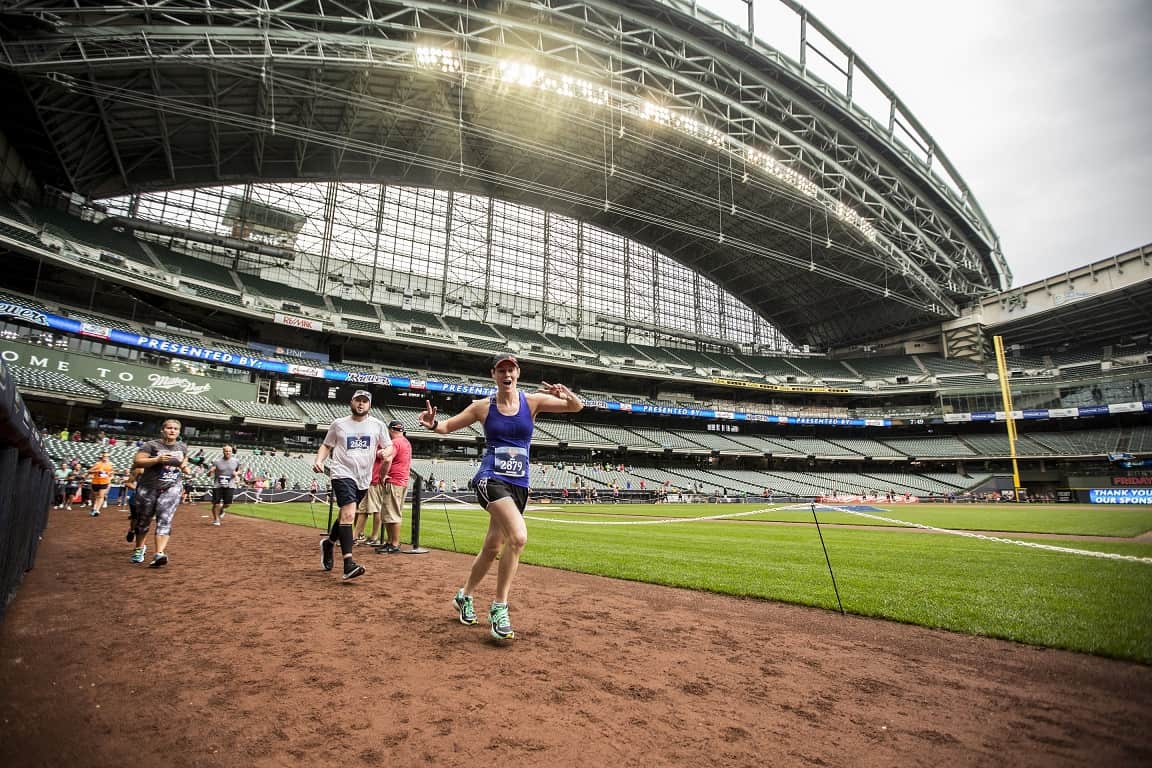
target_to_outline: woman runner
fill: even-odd
[[[540,392],[526,394],[518,390],[520,370],[516,357],[509,353],[500,353],[491,362],[491,374],[496,387],[495,395],[473,402],[460,413],[442,422],[437,420],[437,410],[429,401],[418,419],[424,427],[438,434],[447,434],[479,422],[484,425],[486,449],[474,482],[479,500],[490,516],[489,526],[482,548],[474,560],[466,583],[456,594],[454,602],[461,624],[476,624],[473,594],[499,555],[496,592],[489,614],[490,633],[497,641],[515,638],[508,611],[509,592],[528,536],[523,516],[530,483],[529,467],[530,447],[536,413],[572,413],[582,410],[583,402],[567,386],[542,382]]]

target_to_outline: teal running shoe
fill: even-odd
[[[467,625],[474,625],[477,621],[472,597],[463,595],[463,589],[459,589],[453,601],[459,616],[460,623]]]
[[[514,638],[515,634],[511,625],[508,613],[508,607],[506,603],[497,603],[493,602],[491,606],[489,615],[490,625],[490,633],[493,638],[499,640],[509,640]]]

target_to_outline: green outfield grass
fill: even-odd
[[[841,512],[817,510],[845,611],[862,615],[1152,663],[1152,563],[1110,560],[945,534],[906,531]],[[522,562],[612,577],[836,609],[836,599],[810,509],[776,505],[764,512],[734,519],[690,522],[692,518],[754,511],[768,505],[543,505],[529,510],[529,543]],[[915,523],[957,530],[1015,531],[1010,538],[1056,546],[1152,558],[1152,543],[1069,540],[1028,537],[1028,533],[1130,536],[1152,530],[1152,508],[1067,505],[892,505],[875,514]],[[457,551],[476,553],[487,526],[487,513],[433,504],[422,507],[421,545],[450,551],[454,545],[444,510],[450,518]],[[234,505],[232,512],[308,526],[325,526],[327,505]],[[687,522],[637,525],[675,517]]]

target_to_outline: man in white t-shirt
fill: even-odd
[[[374,463],[378,457],[387,460],[391,458],[393,448],[384,423],[369,414],[372,396],[367,390],[357,390],[353,395],[350,406],[352,414],[333,420],[315,458],[313,470],[318,473],[324,472],[324,463],[330,458],[331,491],[339,508],[339,515],[328,535],[321,541],[322,567],[327,571],[332,570],[335,542],[340,541],[344,564],[343,580],[348,580],[363,575],[365,568],[352,560],[354,542],[353,527],[356,509],[369,487]]]

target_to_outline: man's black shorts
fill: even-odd
[[[482,478],[475,481],[475,487],[478,499],[485,508],[491,503],[503,498],[512,498],[519,512],[523,515],[527,502],[529,489],[523,486],[513,485],[501,480],[493,478]]]
[[[234,495],[234,487],[213,487],[212,492],[212,500],[213,504],[220,504],[223,506],[229,506],[232,504]]]
[[[358,505],[367,493],[367,489],[362,490],[358,489],[355,481],[348,478],[333,478],[331,482],[332,490],[337,506],[341,508],[350,504],[354,504]]]

